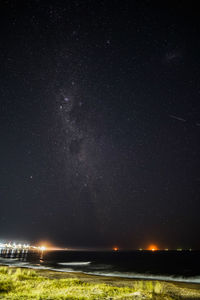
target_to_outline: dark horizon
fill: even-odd
[[[153,2],[147,0],[139,1],[48,1],[32,0],[28,1],[4,0],[0,4],[1,51],[0,116],[1,143],[0,171],[0,240],[24,240],[34,244],[43,240],[60,247],[99,248],[105,247],[134,248],[145,248],[153,243],[160,248],[185,248],[200,249],[200,217],[200,81],[200,25],[198,9],[194,2],[169,1]]]

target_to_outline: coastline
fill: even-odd
[[[43,276],[46,276],[53,279],[70,278],[77,278],[86,282],[104,283],[113,285],[121,287],[124,286],[133,287],[134,283],[137,282],[142,282],[146,281],[151,282],[159,282],[164,286],[169,288],[170,286],[173,290],[177,289],[180,289],[195,290],[199,291],[198,295],[200,300],[200,284],[196,283],[190,283],[174,281],[155,280],[130,278],[112,276],[96,275],[89,274],[81,272],[66,272],[50,270],[36,270],[37,273]]]
[[[3,268],[7,268],[9,278],[9,270],[11,270],[11,273],[16,272],[24,272],[28,274],[30,271],[34,273],[39,277],[47,281],[51,281],[62,282],[66,280],[74,280],[80,282],[86,289],[90,286],[105,286],[116,289],[128,289],[136,291],[132,294],[132,298],[128,296],[124,298],[119,296],[113,297],[112,299],[151,299],[152,292],[154,295],[153,299],[193,299],[200,299],[200,284],[196,283],[177,282],[142,279],[136,279],[120,277],[103,276],[87,274],[79,272],[65,272],[53,270],[37,269],[22,267],[6,266]],[[90,298],[88,295],[88,298],[82,298],[85,299],[107,299],[105,298]],[[5,294],[3,298],[1,298],[1,292],[0,291],[0,299],[6,299]],[[52,299],[54,298],[42,298],[40,299]],[[151,292],[146,290],[148,289],[152,289]],[[72,299],[81,299],[76,297]],[[84,294],[86,290],[83,289]]]

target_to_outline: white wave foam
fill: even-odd
[[[4,258],[0,257],[0,261],[3,262],[9,262],[12,261],[10,262],[14,261],[18,261],[18,259],[16,258]]]
[[[0,265],[4,265],[12,267],[21,267],[25,268],[40,269],[49,269],[49,268],[44,266],[31,264],[27,262],[22,262],[18,261],[14,262],[10,262],[10,258],[9,260],[5,261],[2,263],[0,263]]]
[[[4,261],[0,263],[0,265],[3,265],[17,267],[23,267],[29,263],[24,262],[14,261],[12,262],[8,261]]]
[[[150,275],[144,274],[133,273],[123,272],[82,272],[92,275],[104,276],[113,277],[118,277],[136,279],[150,280],[169,281],[177,282],[194,283],[200,283],[200,276],[190,277],[174,276],[154,275],[148,274]]]
[[[92,263],[90,262],[62,262],[57,264],[62,265],[63,265],[66,266],[64,265],[69,266],[77,266],[88,265]]]
[[[79,270],[75,270],[68,268],[58,268],[60,269],[54,268],[49,268],[49,270],[56,271],[56,272],[60,272],[71,273],[71,272],[76,273],[84,273]]]
[[[23,267],[34,269],[48,270],[51,268],[43,266],[37,265],[27,265]]]

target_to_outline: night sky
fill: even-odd
[[[193,1],[90,1],[86,0],[62,1],[33,1],[1,0],[0,7],[0,131],[1,136],[0,159],[0,239],[28,241],[32,243],[45,240],[59,246],[83,248],[98,248],[118,246],[124,249],[134,249],[154,243],[163,248],[200,248],[200,161],[200,13]]]

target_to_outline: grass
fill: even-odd
[[[164,286],[160,281],[144,281],[140,280],[132,282],[131,286],[121,285],[123,286],[115,286],[115,281],[108,283],[104,283],[96,281],[92,282],[93,281],[88,282],[79,278],[72,277],[62,278],[52,278],[39,273],[30,269],[0,267],[0,299],[10,299],[14,300],[33,299],[57,299],[61,300],[68,299],[74,299],[86,300],[101,299],[146,299],[164,300],[181,299],[176,297],[165,291]]]

